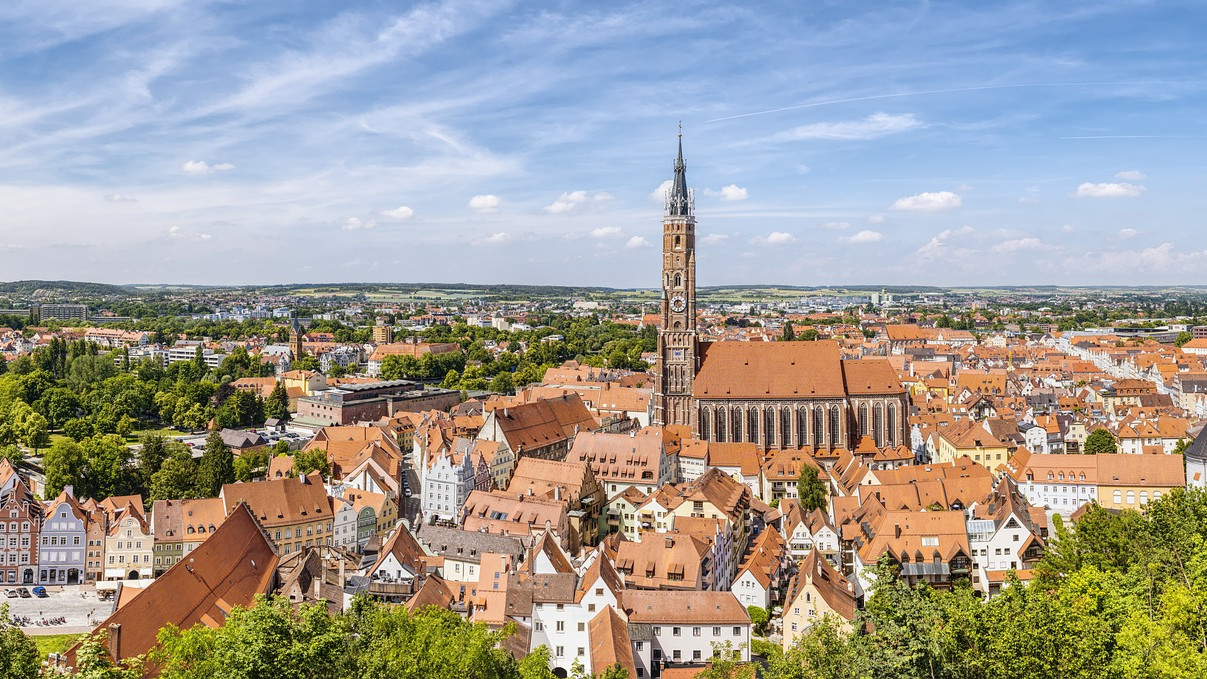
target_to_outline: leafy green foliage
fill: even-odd
[[[11,622],[8,603],[2,603],[0,607],[0,676],[12,679],[32,679],[38,676],[40,668],[40,661],[36,643]]]
[[[1099,428],[1090,433],[1086,438],[1083,448],[1084,454],[1113,454],[1117,452],[1117,444],[1114,435],[1108,430],[1104,428]]]
[[[913,589],[899,580],[888,563],[877,565],[874,590],[851,632],[832,620],[812,625],[781,658],[771,657],[766,675],[770,679],[870,677],[1018,677],[1199,677],[1207,674],[1207,492],[1177,489],[1148,505],[1144,515],[1131,511],[1117,513],[1093,506],[1072,528],[1056,521],[1048,549],[1030,584],[1011,578],[1002,593],[986,602],[965,583],[945,592],[922,585]]]
[[[805,512],[810,512],[816,509],[823,509],[827,507],[828,489],[824,481],[819,478],[819,468],[809,464],[802,464],[797,483],[797,489],[800,506]]]
[[[218,431],[211,431],[208,436],[203,454],[198,465],[196,480],[196,491],[199,497],[216,497],[221,490],[223,484],[235,482],[234,460],[231,450],[223,441],[221,435]]]

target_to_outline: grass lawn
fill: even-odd
[[[31,637],[36,643],[40,659],[44,658],[51,653],[63,653],[73,644],[80,635],[76,634],[60,634],[58,635],[35,635]]]

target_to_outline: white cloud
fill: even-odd
[[[1147,175],[1143,172],[1138,170],[1128,170],[1117,172],[1114,178],[1127,181],[1138,181],[1146,179]]]
[[[872,230],[863,230],[851,236],[840,239],[844,242],[850,244],[867,244],[880,242],[885,238],[882,233]]]
[[[803,125],[776,135],[772,138],[779,141],[822,140],[870,140],[921,127],[923,123],[911,114],[895,115],[879,112],[860,120],[814,123]]]
[[[177,225],[173,225],[168,228],[165,235],[170,239],[175,240],[185,240],[183,239],[193,240],[208,241],[212,239],[212,234],[206,233],[194,234],[183,228]]]
[[[884,216],[880,214],[876,214],[869,216],[866,220],[868,224],[882,224],[885,220]]]
[[[995,253],[1003,254],[1029,250],[1041,249],[1046,246],[1037,238],[1033,237],[1025,237],[1002,241],[994,245],[990,250]]]
[[[1139,230],[1132,228],[1123,228],[1118,231],[1118,237],[1122,239],[1129,239],[1134,238],[1140,234]]]
[[[702,237],[699,241],[703,244],[718,244],[727,241],[730,237],[726,234],[716,233],[711,233]]]
[[[948,191],[941,191],[937,192],[924,192],[916,195],[900,198],[893,203],[892,209],[897,210],[928,212],[935,212],[953,209],[962,205],[962,198],[955,193]]]
[[[918,249],[916,254],[922,259],[927,260],[936,259],[944,255],[953,240],[967,236],[973,233],[974,229],[969,226],[964,226],[958,229],[949,229],[942,231],[925,244]]]
[[[496,212],[502,200],[497,196],[492,194],[484,194],[482,195],[476,195],[471,198],[468,204],[469,207],[480,212]]]
[[[405,220],[409,219],[413,216],[414,212],[412,208],[404,205],[391,210],[382,211],[380,214],[386,217],[398,220]]]
[[[833,230],[844,230],[848,229],[852,226],[849,222],[831,221],[821,225],[821,228]]]
[[[194,175],[201,175],[226,171],[234,169],[234,165],[230,163],[218,163],[212,165],[205,161],[194,161],[190,160],[182,164],[181,168],[184,173]]]
[[[1075,227],[1070,224],[1065,224],[1060,227],[1060,231],[1064,233],[1072,233],[1075,231]]]
[[[751,239],[751,243],[781,245],[790,244],[796,242],[796,237],[789,232],[771,232],[767,237],[759,236]]]
[[[620,227],[600,227],[595,229],[590,232],[590,236],[593,238],[600,239],[622,237],[623,233]]]
[[[342,229],[350,231],[355,230],[370,230],[376,228],[376,222],[373,220],[362,220],[356,217],[349,217],[343,224]]]
[[[650,195],[650,199],[655,202],[660,203],[664,203],[668,193],[673,184],[673,180],[664,180]]]
[[[563,193],[560,198],[550,205],[545,207],[544,210],[552,214],[558,214],[566,212],[589,200],[598,202],[612,199],[611,194],[604,192],[597,193],[592,196],[588,196],[587,192],[582,190]]]
[[[1073,196],[1078,197],[1137,197],[1146,190],[1146,186],[1128,183],[1093,183],[1088,182],[1080,184]]]
[[[111,202],[137,202],[137,199],[132,197],[120,194],[109,194],[104,196],[105,200]]]
[[[481,238],[473,242],[476,245],[499,245],[509,242],[514,239],[511,235],[505,232],[498,232]]]
[[[648,240],[640,236],[631,236],[625,244],[626,249],[633,249],[650,247],[651,245]]]
[[[747,199],[748,195],[748,190],[735,184],[730,184],[715,191],[711,189],[705,189],[705,194],[711,196],[719,196],[725,200],[730,201],[741,201]]]

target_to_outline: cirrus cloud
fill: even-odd
[[[924,124],[912,114],[895,115],[882,112],[878,112],[859,120],[812,123],[800,126],[775,135],[772,139],[779,141],[825,140],[870,140],[918,128]]]
[[[991,248],[991,251],[998,254],[1004,254],[1022,251],[1040,249],[1046,247],[1039,238],[1033,237],[1023,237],[1003,241],[996,244]]]
[[[349,231],[356,230],[370,230],[376,228],[376,222],[373,220],[362,220],[356,217],[349,217],[343,224],[341,229]]]
[[[497,232],[480,238],[472,242],[475,245],[499,245],[507,243],[515,239],[511,234],[505,232]]]
[[[925,192],[910,196],[903,197],[897,200],[890,207],[895,210],[926,212],[936,212],[949,210],[962,206],[962,198],[957,194],[950,191],[941,191],[937,192]]]
[[[1117,172],[1114,178],[1127,181],[1138,181],[1146,179],[1147,175],[1143,172],[1138,170],[1128,170]]]
[[[184,173],[192,175],[201,175],[227,171],[234,169],[234,165],[230,163],[223,163],[211,164],[205,161],[197,161],[189,160],[182,164],[181,169]]]

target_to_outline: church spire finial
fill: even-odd
[[[674,166],[673,182],[667,200],[667,216],[688,216],[692,213],[691,196],[687,187],[682,147],[682,124],[680,120],[678,138],[678,154]]]

